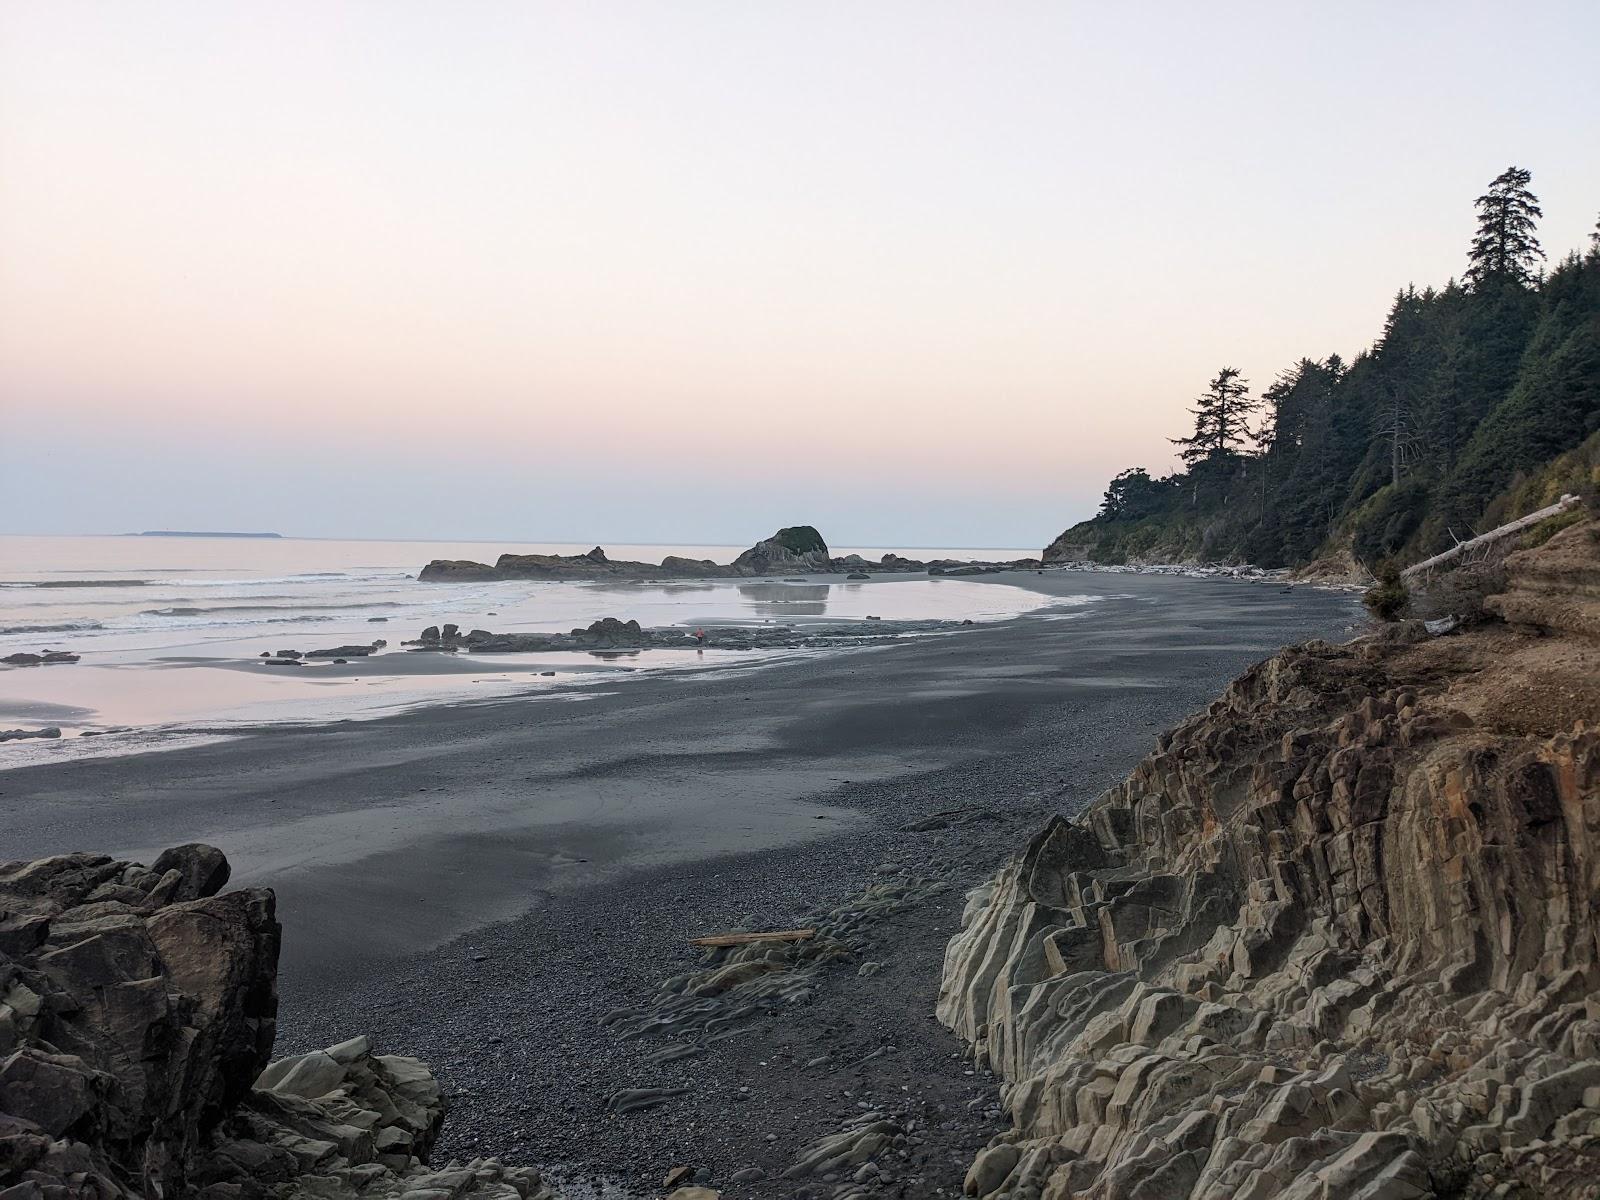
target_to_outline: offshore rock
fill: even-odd
[[[937,1015],[1006,1080],[1002,1098],[1015,1126],[973,1164],[968,1195],[1049,1200],[1173,1197],[1195,1200],[1516,1196],[1594,1197],[1600,1168],[1600,645],[1533,581],[1574,578],[1596,542],[1579,529],[1513,566],[1513,586],[1531,597],[1509,607],[1537,631],[1492,626],[1437,640],[1408,625],[1341,647],[1315,642],[1285,651],[1245,673],[1209,708],[1165,735],[1129,778],[1070,821],[1056,817],[989,883],[973,892],[947,958]]]
[[[810,525],[782,528],[771,537],[758,543],[738,556],[732,565],[735,569],[747,574],[767,574],[786,571],[833,571],[826,543],[818,531]]]
[[[100,855],[74,854],[0,865],[0,1192],[9,1200],[113,1199],[197,1195],[220,1200],[313,1196],[323,1200],[408,1194],[493,1196],[503,1200],[548,1200],[537,1173],[490,1160],[432,1168],[426,1161],[446,1109],[437,1084],[423,1063],[374,1053],[365,1038],[268,1066],[277,1011],[276,972],[280,933],[270,889],[221,892],[230,872],[226,859],[216,848],[192,843],[167,850],[149,868]]]
[[[887,553],[875,564],[855,554],[832,558],[822,535],[812,526],[786,527],[742,552],[728,565],[710,560],[667,555],[659,564],[610,559],[599,546],[582,555],[502,554],[493,565],[466,560],[433,560],[417,574],[423,583],[488,580],[627,580],[643,582],[667,579],[715,579],[803,573],[843,573],[871,567],[884,571],[977,574],[982,570],[1035,569],[1041,564],[1032,558],[1000,563],[986,563],[943,560],[927,563]]]

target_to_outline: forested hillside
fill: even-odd
[[[1535,224],[1541,214],[1528,171],[1511,167],[1477,200],[1478,226],[1463,278],[1439,289],[1407,287],[1396,295],[1377,343],[1348,362],[1335,355],[1300,359],[1255,396],[1237,368],[1223,367],[1195,402],[1193,431],[1176,439],[1184,466],[1161,479],[1135,467],[1111,480],[1097,517],[1066,530],[1046,552],[1046,558],[1102,561],[1245,560],[1268,566],[1301,565],[1323,555],[1350,555],[1369,568],[1417,559],[1573,490],[1594,491],[1600,467],[1600,222],[1583,251],[1573,251],[1547,271]]]

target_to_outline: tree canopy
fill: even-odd
[[[1507,516],[1507,504],[1536,508],[1547,502],[1538,483],[1550,462],[1600,432],[1600,227],[1583,254],[1570,253],[1543,274],[1534,221],[1541,214],[1526,170],[1510,167],[1476,202],[1479,224],[1462,283],[1396,292],[1377,342],[1348,361],[1334,354],[1302,358],[1278,374],[1255,400],[1237,368],[1223,368],[1193,404],[1194,430],[1172,441],[1180,448],[1181,470],[1159,479],[1141,467],[1122,472],[1109,485],[1098,516],[1063,534],[1063,542],[1089,546],[1101,560],[1198,557],[1276,565],[1298,564],[1342,546],[1367,563],[1424,557]]]

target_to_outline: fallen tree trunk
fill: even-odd
[[[1460,542],[1450,549],[1406,568],[1401,573],[1401,579],[1408,579],[1421,573],[1449,562],[1473,549],[1487,545],[1537,524],[1541,521],[1564,512],[1578,504],[1579,499],[1576,495],[1568,494],[1553,504],[1466,541]]]

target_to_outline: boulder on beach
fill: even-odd
[[[0,658],[0,663],[15,666],[59,665],[74,663],[80,661],[80,656],[69,652],[44,650],[38,653],[19,652]]]
[[[586,628],[572,630],[572,637],[588,642],[609,646],[641,646],[647,638],[637,620],[622,621],[616,618],[608,617],[596,621]]]
[[[137,1200],[152,1196],[233,1198],[311,1196],[324,1200],[396,1200],[403,1195],[554,1200],[536,1172],[485,1159],[433,1169],[426,1162],[445,1117],[446,1098],[428,1067],[416,1059],[379,1054],[365,1036],[273,1062],[280,932],[273,891],[259,888],[222,892],[230,873],[226,857],[214,847],[190,843],[164,851],[150,867],[88,852],[0,864],[0,1190],[21,1200],[78,1197]]]

